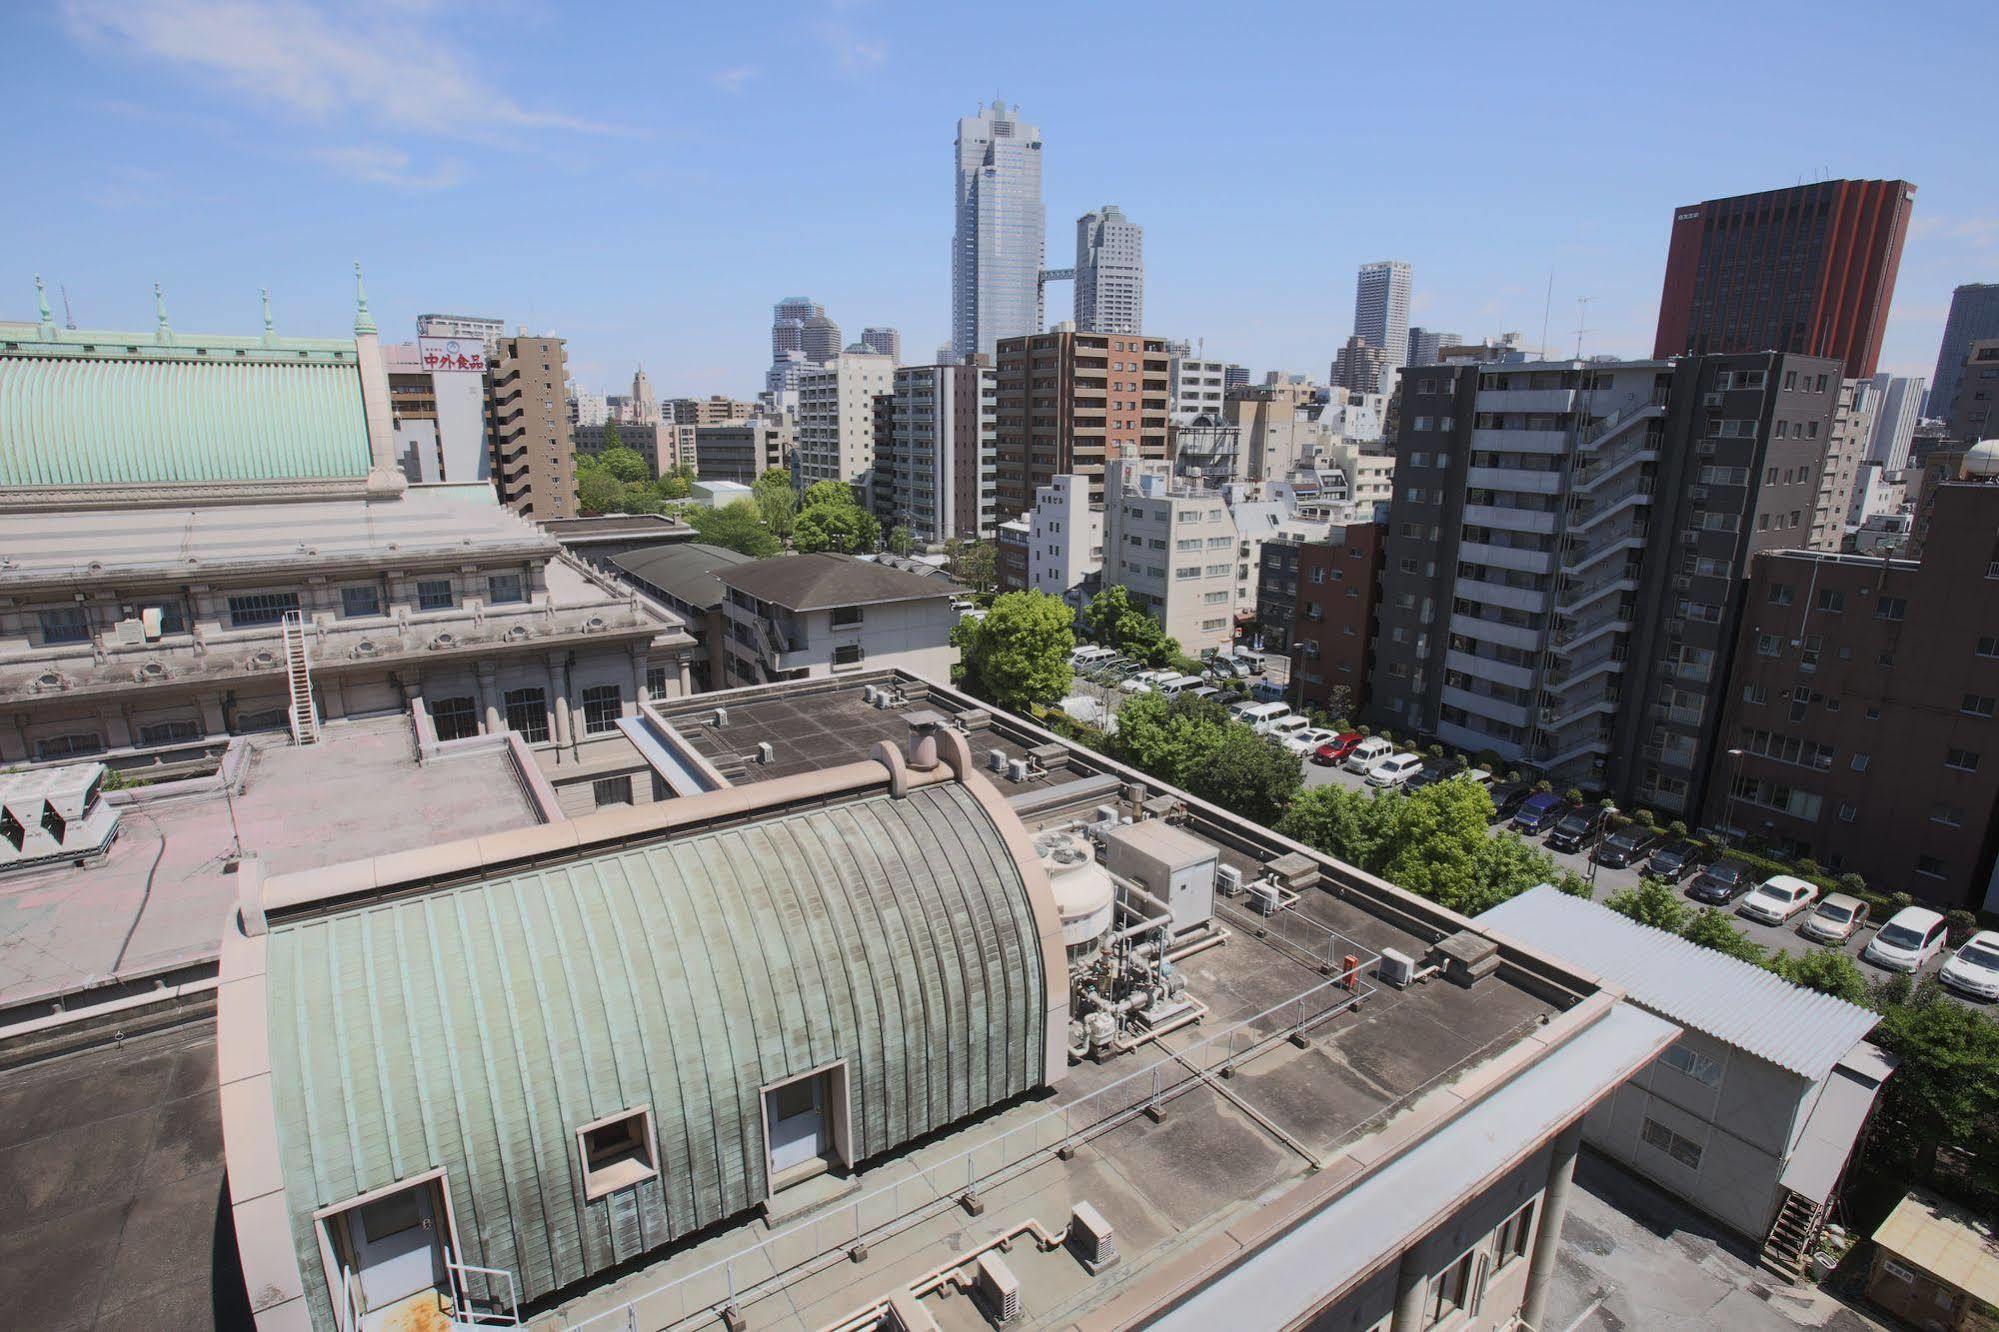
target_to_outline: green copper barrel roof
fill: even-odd
[[[352,342],[178,336],[165,346],[149,335],[63,331],[54,341],[0,339],[0,487],[189,484],[365,477],[371,464],[360,376]]]
[[[465,1261],[515,1271],[525,1299],[541,1296],[755,1206],[768,1194],[760,1093],[769,1083],[845,1060],[855,1157],[871,1158],[1039,1084],[1046,986],[1026,886],[997,826],[959,783],[938,783],[896,799],[884,794],[625,849],[424,894],[271,925],[266,975],[272,1081],[288,1203],[316,1319],[330,1326],[312,1212],[442,1166]],[[657,1178],[586,1203],[575,1141],[579,1126],[642,1105],[653,1111],[660,1167]]]

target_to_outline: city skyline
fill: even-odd
[[[1609,74],[1612,31],[1539,37],[1532,51],[1570,71],[1558,89],[1474,77],[1384,138],[1369,188],[1293,179],[1275,213],[1258,166],[1273,151],[1311,151],[1309,130],[1283,114],[1307,94],[1305,72],[1262,77],[1257,112],[1230,112],[1251,90],[1231,83],[1200,126],[1180,122],[1170,144],[1109,106],[1171,97],[1143,58],[1074,81],[1095,17],[1065,18],[1074,39],[1055,49],[1003,32],[954,63],[932,58],[964,37],[951,17],[831,6],[780,37],[747,26],[673,35],[692,77],[669,93],[599,97],[658,21],[644,14],[596,25],[527,9],[516,31],[454,31],[427,15],[251,7],[231,26],[204,0],[120,7],[77,1],[0,19],[12,45],[66,96],[19,110],[8,142],[25,188],[0,206],[19,272],[0,287],[0,318],[32,318],[32,273],[41,271],[87,327],[143,324],[156,279],[182,327],[254,329],[257,288],[270,287],[279,328],[305,334],[340,329],[348,262],[365,263],[382,327],[396,338],[426,309],[475,309],[566,338],[578,385],[602,393],[644,361],[663,394],[753,391],[767,366],[768,309],[789,291],[806,291],[850,320],[900,328],[921,359],[948,336],[950,211],[942,182],[954,121],[997,93],[1047,136],[1044,202],[1058,229],[1110,198],[1147,224],[1147,334],[1203,340],[1207,354],[1254,367],[1320,373],[1345,340],[1353,271],[1388,252],[1418,270],[1410,321],[1476,338],[1513,330],[1555,354],[1573,351],[1582,297],[1585,353],[1643,355],[1654,322],[1674,206],[1827,177],[1902,177],[1921,188],[1880,363],[1883,371],[1930,375],[1952,289],[1999,276],[1999,188],[1970,172],[1974,41],[1898,32],[1881,58],[1940,91],[1922,102],[1800,103],[1762,92],[1713,111],[1667,104],[1676,35],[1645,70]],[[1472,105],[1524,148],[1560,133],[1561,116],[1594,98],[1604,127],[1634,134],[1643,151],[1540,179],[1453,150]],[[1802,78],[1856,35],[1853,22],[1797,23],[1775,12],[1751,17],[1742,42],[1701,56],[1718,77],[1753,67]],[[804,154],[772,91],[782,86],[861,130]],[[1197,200],[1185,192],[1177,162],[1198,148],[1213,179]],[[1749,118],[1770,132],[1729,138],[1729,155],[1690,150]],[[768,204],[772,161],[810,214]],[[1253,35],[1237,32],[1215,54],[1240,54]],[[1815,161],[1796,157],[1806,129]]]

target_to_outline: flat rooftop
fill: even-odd
[[[248,767],[233,801],[215,793],[123,806],[119,836],[107,856],[80,870],[69,865],[0,879],[0,1009],[215,959],[224,915],[237,896],[233,866],[239,834],[242,851],[261,856],[272,874],[288,872],[535,824],[538,820],[503,751],[472,753],[419,766],[407,718],[388,716],[326,723],[319,744],[299,748],[280,732],[247,737]]]

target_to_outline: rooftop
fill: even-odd
[[[1993,1221],[1920,1189],[1907,1194],[1873,1236],[1874,1242],[1893,1255],[1912,1263],[1940,1280],[1988,1304],[1999,1304],[1999,1228]]]
[[[954,596],[962,590],[948,581],[887,568],[878,563],[828,551],[748,562],[721,573],[723,583],[759,600],[800,612],[840,607]]]
[[[219,923],[238,895],[232,860],[238,844],[278,873],[530,825],[539,821],[501,749],[421,766],[414,761],[408,718],[397,716],[327,723],[320,744],[299,748],[278,732],[243,738],[247,766],[233,800],[213,791],[122,806],[120,833],[108,856],[84,869],[64,867],[0,878],[0,1009],[11,1010],[82,990],[214,961]]]
[[[725,587],[718,575],[719,570],[752,562],[752,557],[730,549],[696,542],[626,552],[611,558],[610,564],[646,584],[691,606],[712,609],[720,607],[725,595]]]
[[[693,528],[675,518],[661,514],[631,514],[568,519],[543,520],[540,525],[549,535],[566,542],[582,538],[609,538],[648,537],[665,538],[692,533]]]

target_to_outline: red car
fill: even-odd
[[[1334,739],[1318,746],[1312,756],[1314,763],[1327,766],[1340,764],[1364,738],[1360,732],[1350,731],[1339,735]]]

